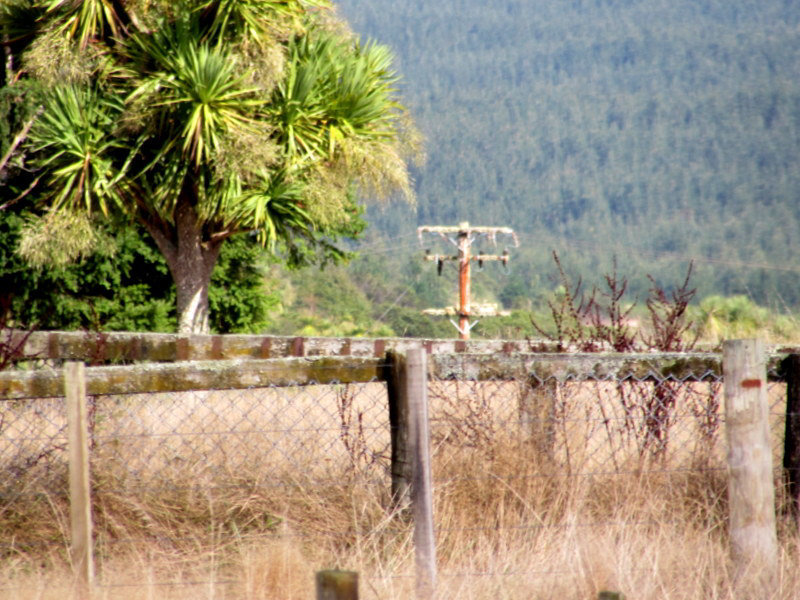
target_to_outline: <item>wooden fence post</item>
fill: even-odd
[[[409,429],[409,396],[406,389],[406,362],[405,355],[391,350],[385,355],[387,364],[385,377],[387,384],[391,442],[391,495],[393,508],[402,510],[411,505],[411,492],[413,460],[410,452]]]
[[[523,441],[530,444],[539,457],[543,459],[553,459],[555,444],[555,409],[558,381],[554,378],[548,378],[541,380],[535,376],[530,376],[522,385],[519,394],[519,418],[522,431]]]
[[[415,561],[417,576],[417,598],[427,598],[432,595],[436,584],[436,556],[433,520],[433,502],[427,386],[427,373],[426,354],[421,346],[409,348],[405,355],[394,351],[387,353],[387,369],[386,376],[389,405],[391,436],[392,499],[395,508],[404,508],[411,505],[414,524]]]
[[[87,598],[90,594],[94,576],[94,566],[92,546],[92,529],[89,464],[88,428],[85,374],[85,365],[81,362],[67,362],[64,366],[64,377],[68,431],[69,477],[71,529],[71,559],[76,578],[79,598]]]
[[[787,398],[783,462],[784,474],[790,501],[790,511],[796,527],[800,528],[800,354],[791,354],[782,361],[781,370],[787,384]]]
[[[412,498],[414,521],[414,537],[417,577],[417,598],[428,598],[432,596],[436,585],[436,555],[433,516],[433,498],[427,382],[426,354],[420,345],[408,350],[406,358],[405,387],[409,409],[409,434],[410,450],[413,462],[412,474]]]
[[[723,361],[726,431],[728,446],[730,533],[731,551],[737,598],[771,598],[776,591],[778,575],[778,561],[773,478],[769,433],[765,354],[763,344],[760,340],[734,340],[723,343]]]
[[[353,571],[333,570],[326,570],[317,572],[316,577],[316,600],[358,600],[358,573]]]

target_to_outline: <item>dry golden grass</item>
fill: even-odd
[[[348,390],[324,390],[270,399],[281,411],[260,413],[258,398],[238,396],[234,402],[213,393],[192,397],[192,411],[171,414],[170,421],[154,410],[164,399],[117,399],[98,411],[93,473],[97,568],[96,598],[113,600],[256,599],[300,600],[314,598],[314,572],[327,567],[359,570],[363,599],[404,600],[414,596],[414,557],[409,523],[389,509],[384,433],[373,437],[359,434],[358,424],[368,428],[384,416],[369,412],[375,387],[366,394],[347,397]],[[642,453],[635,436],[597,426],[598,402],[612,402],[603,386],[562,393],[561,429],[549,431],[550,455],[519,426],[518,388],[499,383],[477,389],[446,387],[432,393],[436,527],[440,577],[438,598],[471,600],[590,599],[601,589],[621,590],[631,599],[733,599],[726,529],[726,474],[721,469],[722,430],[716,431],[713,452]],[[3,540],[0,598],[64,600],[72,596],[73,581],[68,559],[68,513],[62,465],[56,452],[44,462],[48,469],[32,469],[4,488],[25,493],[0,499],[0,528]],[[800,598],[798,537],[786,521],[781,521],[781,600]],[[273,435],[294,427],[295,450],[287,455],[273,453]],[[45,418],[49,432],[59,429],[48,405],[42,410],[19,411],[26,419]],[[317,431],[292,424],[297,409],[319,424]],[[252,458],[242,461],[235,450],[246,443]],[[233,436],[220,433],[224,427],[246,429]],[[243,426],[229,407],[249,416]],[[678,429],[670,440],[681,445]],[[197,445],[180,445],[188,439],[199,440]],[[214,412],[215,405],[225,405],[225,413]],[[588,406],[580,394],[596,400]]]

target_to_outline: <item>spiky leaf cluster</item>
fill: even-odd
[[[256,232],[259,241],[274,249],[282,247],[291,255],[300,248],[318,248],[327,253],[337,235],[352,235],[364,227],[354,203],[357,189],[384,197],[397,190],[412,198],[406,159],[414,150],[414,134],[397,99],[390,52],[380,45],[359,43],[342,27],[333,26],[335,19],[327,0],[12,0],[0,11],[0,29],[9,50],[5,81],[36,80],[44,86],[42,114],[29,133],[25,171],[37,174],[32,192],[57,210],[106,216],[121,212],[174,239],[175,211],[179,198],[191,198],[206,242],[215,243],[239,232]]]

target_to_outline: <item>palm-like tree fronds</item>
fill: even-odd
[[[329,0],[208,0],[200,3],[197,9],[208,22],[207,39],[216,40],[219,45],[225,41],[235,40],[246,43],[251,41],[261,45],[283,29],[279,24],[283,21],[288,21],[294,28],[298,27],[308,7],[330,7]]]
[[[256,231],[260,242],[273,251],[279,242],[290,240],[293,235],[312,237],[314,226],[313,221],[303,206],[304,194],[304,187],[302,183],[291,179],[285,171],[280,170],[265,176],[260,187],[238,197],[229,212],[236,227],[242,229]]]
[[[37,170],[52,211],[110,214],[112,210],[136,217],[157,242],[175,279],[181,330],[206,330],[209,275],[224,239],[239,232],[257,232],[260,242],[298,264],[344,256],[333,244],[341,236],[355,237],[365,226],[354,200],[355,181],[379,190],[389,187],[411,190],[399,147],[402,135],[401,108],[396,102],[390,52],[377,44],[358,45],[348,33],[330,26],[314,8],[328,6],[328,0],[5,0],[0,25],[7,34],[17,29],[23,11],[38,11],[26,70],[20,74],[46,88],[44,112],[29,134],[27,164]],[[28,38],[18,38],[23,48]]]
[[[42,19],[45,13],[45,8],[33,0],[6,0],[0,4],[0,32],[3,36],[5,43],[14,44],[23,44],[32,40],[42,29]],[[17,52],[24,49],[23,45]]]
[[[122,110],[122,104],[117,98],[103,94],[97,87],[65,86],[52,90],[45,95],[43,113],[31,129],[30,140],[39,157],[34,165],[48,172],[53,205],[56,209],[65,206],[75,209],[82,208],[90,213],[98,209],[107,215],[109,211],[109,201],[119,204],[122,191],[121,184],[127,168],[129,148],[109,134]]]
[[[374,139],[393,135],[394,108],[400,108],[393,99],[395,75],[391,69],[391,53],[382,46],[350,44],[325,32],[315,30],[314,35],[301,36],[291,43],[287,79],[276,89],[273,110],[290,162],[300,164],[335,155],[340,141],[346,138]]]
[[[257,95],[257,89],[247,85],[247,74],[238,72],[234,58],[222,50],[196,41],[184,30],[178,28],[151,35],[134,37],[130,56],[141,63],[148,62],[153,66],[129,97],[127,101],[138,101],[145,109],[145,118],[156,124],[155,128],[164,142],[162,153],[166,153],[179,143],[183,153],[198,167],[202,164],[211,162],[222,144],[223,137],[233,132],[253,129],[258,109],[264,102]],[[173,134],[165,136],[164,132],[171,129]]]
[[[116,4],[111,0],[51,0],[45,3],[47,12],[54,16],[58,16],[59,25],[58,29],[66,33],[70,39],[75,40],[81,48],[85,48],[91,40],[107,37],[116,37],[127,19],[127,15],[119,14],[117,7],[121,7],[121,3]]]

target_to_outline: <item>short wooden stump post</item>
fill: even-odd
[[[316,577],[316,600],[358,600],[358,573],[353,571],[335,570],[325,570],[317,572]]]

